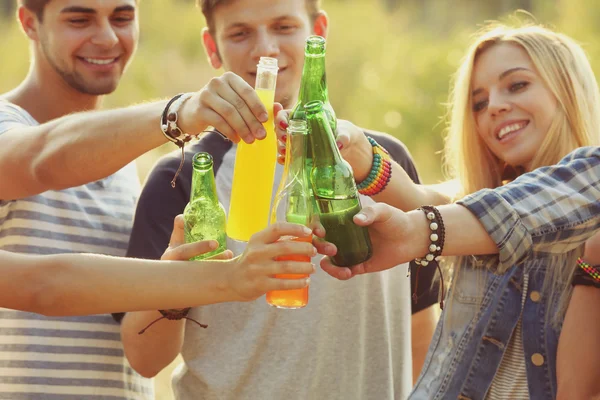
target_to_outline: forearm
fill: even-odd
[[[392,159],[391,162],[391,169],[392,173],[390,181],[384,190],[377,195],[373,196],[374,200],[388,204],[405,211],[410,211],[422,205],[438,205],[450,203],[450,196],[442,191],[445,187],[438,185],[423,185],[414,183],[411,178],[401,165]],[[344,159],[352,166],[355,178],[357,182],[361,182],[366,179],[371,171],[373,160],[373,151],[372,147],[366,139],[362,138],[358,142],[347,151],[343,153]]]
[[[400,165],[392,160],[392,176],[389,183],[384,190],[377,195],[373,196],[374,200],[389,204],[404,211],[408,211],[413,210],[423,205],[437,205],[448,204],[450,201],[450,196],[440,191],[443,187],[439,185],[427,185],[415,184]]]
[[[413,385],[415,384],[423,367],[429,346],[434,333],[438,318],[438,311],[435,304],[412,315],[411,332],[412,355]]]
[[[47,256],[28,256],[0,251],[0,271],[3,278],[0,284],[0,306],[47,315],[79,315],[189,307],[218,302],[240,300],[226,287],[225,274],[229,267],[229,261],[182,262],[129,259],[87,254],[70,254]],[[22,282],[18,290],[13,286],[8,286],[8,282]]]
[[[154,377],[174,360],[180,352],[183,344],[186,320],[170,320],[164,319],[157,322],[142,334],[138,333],[163,315],[156,311],[127,313],[121,323],[121,336],[125,354],[131,366],[144,377]]]
[[[600,304],[600,290],[594,287],[582,286],[575,286],[561,331],[557,354],[557,400],[574,400],[593,399],[600,395],[600,383],[597,372],[600,368],[600,355],[596,349],[596,345],[600,332],[600,319],[594,317],[595,308],[590,306]]]
[[[17,199],[49,190],[57,190],[80,185],[103,178],[115,172],[147,151],[168,141],[160,131],[160,116],[166,104],[165,100],[116,110],[88,112],[72,114],[35,127],[14,128],[0,135],[0,171],[10,171],[10,179],[0,179],[0,191],[3,199]]]

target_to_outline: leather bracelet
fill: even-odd
[[[166,138],[180,147],[182,147],[192,139],[192,135],[183,132],[177,124],[178,118],[178,113],[179,109],[184,102],[193,96],[193,93],[182,93],[173,97],[167,104],[161,116],[161,130]]]
[[[207,328],[208,326],[197,321],[187,316],[192,307],[189,307],[181,309],[175,309],[157,310],[163,316],[153,321],[145,327],[145,328],[138,332],[138,334],[142,334],[149,328],[157,322],[163,319],[172,320],[179,320],[184,319],[189,320],[194,322],[203,328]]]
[[[572,282],[573,287],[580,284],[585,285],[594,286],[600,288],[600,266],[593,266],[585,262],[582,258],[577,258],[577,269],[575,272]]]

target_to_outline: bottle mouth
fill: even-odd
[[[316,56],[324,56],[326,46],[326,42],[324,38],[320,36],[316,35],[310,35],[306,40],[305,54],[308,56],[318,57]]]
[[[196,168],[206,170],[213,166],[213,159],[212,157],[209,153],[205,152],[198,152],[200,153],[196,153],[193,157],[193,164],[194,168]]]
[[[256,66],[258,67],[276,71],[279,69],[278,66],[278,61],[276,58],[268,57],[260,57],[259,64]]]

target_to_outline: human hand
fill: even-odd
[[[426,253],[428,241],[427,231],[428,227],[426,220],[413,212],[406,213],[384,203],[378,203],[364,208],[354,217],[354,222],[358,225],[368,227],[372,245],[372,257],[363,263],[350,267],[339,267],[332,264],[330,258],[323,258],[320,265],[325,272],[332,276],[341,280],[347,280],[357,275],[385,270],[409,261]]]
[[[237,143],[241,140],[247,143],[251,143],[256,139],[262,139],[266,138],[266,132],[262,124],[268,120],[268,112],[260,100],[254,89],[239,76],[231,72],[226,72],[222,76],[212,78],[206,86],[196,93],[188,100],[183,103],[180,113],[180,126],[184,132],[192,134],[204,131],[209,125],[213,127],[233,142]]]
[[[373,160],[372,146],[368,141],[362,130],[350,122],[345,120],[337,119],[336,143],[343,158],[351,164],[356,181],[361,181],[365,179],[370,171]],[[275,103],[274,107],[275,123],[275,130],[278,140],[278,162],[283,165],[285,161],[286,148],[287,130],[290,110],[284,110],[280,103]]]
[[[183,215],[178,215],[174,221],[174,225],[169,244],[169,246],[163,254],[160,260],[183,261],[187,261],[193,257],[213,251],[218,248],[219,244],[216,240],[205,240],[187,244],[185,243],[184,226],[184,220]],[[210,258],[210,260],[225,260],[233,258],[233,253],[229,250],[227,250]]]
[[[284,279],[274,278],[275,274],[311,274],[316,270],[311,262],[293,261],[288,260],[282,261],[275,261],[278,257],[289,255],[296,255],[310,257],[316,255],[316,249],[311,243],[297,241],[279,240],[286,237],[308,237],[312,236],[312,230],[301,225],[284,222],[280,222],[269,226],[262,231],[255,234],[251,237],[245,250],[240,256],[233,260],[233,267],[229,269],[226,281],[226,288],[232,291],[233,298],[239,301],[248,301],[253,300],[272,290],[280,290],[299,289],[308,285],[310,278],[298,279]]]

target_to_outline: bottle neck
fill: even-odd
[[[314,100],[319,100],[325,103],[328,103],[328,93],[326,77],[325,60],[325,53],[321,55],[306,55],[303,70],[301,83],[298,102],[303,103]]]
[[[324,111],[323,110],[317,113],[307,115],[308,124],[310,133],[310,139],[313,161],[313,166],[332,165],[339,164],[343,162],[335,141],[335,139],[328,120]]]
[[[216,187],[212,165],[207,169],[194,167],[193,169],[191,189],[190,198],[190,202],[200,199],[211,200],[217,202]]]

